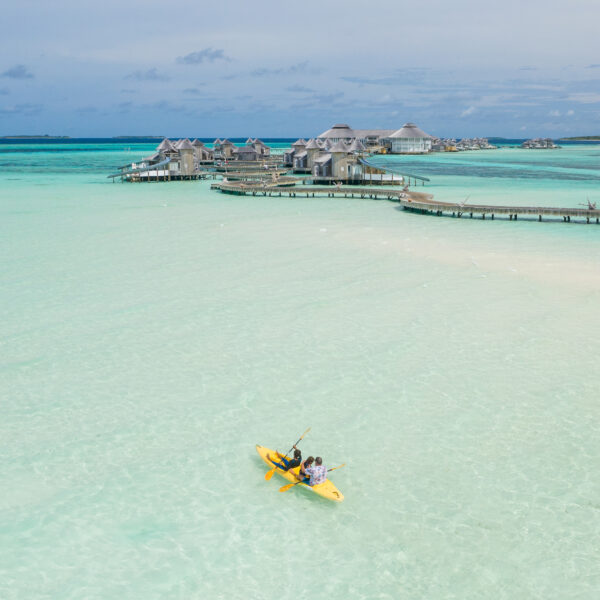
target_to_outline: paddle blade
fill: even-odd
[[[342,464],[336,467],[329,469],[328,468],[328,472],[330,472],[337,469],[341,468],[345,466],[345,463]]]
[[[311,429],[311,427],[309,427],[302,435],[298,441],[297,443],[299,443],[304,437]]]
[[[296,485],[296,483],[292,483],[284,486],[279,489],[279,492],[285,492],[295,485]]]
[[[274,467],[274,468],[265,474],[265,480],[269,481],[272,477],[276,470],[276,467]]]

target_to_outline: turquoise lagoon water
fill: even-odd
[[[135,598],[302,599],[307,598],[596,599],[600,588],[599,375],[600,228],[592,225],[431,218],[405,213],[389,202],[352,199],[251,198],[223,196],[209,190],[209,182],[110,184],[105,176],[116,166],[147,154],[152,145],[0,146],[1,353],[0,598]],[[439,198],[572,204],[598,198],[598,146],[573,146],[554,152],[513,150],[385,159],[410,163],[410,170],[431,177],[429,189]],[[343,504],[328,503],[301,489],[278,494],[283,479],[264,480],[265,466],[253,450],[256,443],[286,450],[309,425],[313,428],[302,443],[305,453],[321,454],[329,467],[347,463],[331,477],[347,497]]]

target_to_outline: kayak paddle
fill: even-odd
[[[269,481],[271,479],[277,468],[276,464],[270,471],[265,474],[265,480]],[[293,448],[297,445],[310,430],[311,428],[309,427],[287,453],[288,455],[292,452]]]
[[[296,485],[297,485],[303,482],[301,481],[297,481],[299,482],[289,484],[282,486],[279,490],[279,492],[285,492]],[[341,468],[346,465],[345,464],[344,462],[343,464],[338,466],[334,468],[328,469],[328,472]]]

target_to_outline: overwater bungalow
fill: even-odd
[[[430,152],[432,145],[432,136],[424,132],[413,123],[409,122],[383,140],[386,146],[388,146],[391,154],[421,154]]]
[[[239,147],[235,146],[232,142],[227,139],[220,140],[218,137],[214,142],[214,149],[213,158],[216,160],[234,160],[248,162],[252,162],[264,160],[270,157],[271,148],[258,139],[248,138],[245,146]]]
[[[527,140],[520,145],[521,148],[532,149],[554,149],[561,148],[550,138],[536,138]]]
[[[212,161],[212,151],[204,147],[202,142],[197,140],[193,143],[187,138],[174,141],[164,138],[156,148],[156,152],[140,161],[119,167],[119,172],[109,176],[114,179],[118,177],[125,181],[148,181],[194,179],[206,176],[206,171],[200,166],[204,163]]]
[[[257,139],[248,138],[246,145],[242,147],[234,148],[233,153],[235,160],[246,161],[259,161],[270,157],[270,147],[266,146],[261,140]]]
[[[303,172],[310,172],[308,168],[308,153],[305,148],[298,152],[295,153],[293,159],[293,168],[294,172],[298,173]]]
[[[342,141],[348,143],[357,140],[366,148],[376,151],[403,154],[410,154],[425,153],[430,151],[432,137],[421,130],[413,123],[407,123],[401,128],[397,130],[383,129],[353,129],[347,124],[339,124],[335,125],[318,136],[317,140],[327,147]]]
[[[339,140],[334,143],[328,139],[322,147],[315,138],[308,141],[301,156],[302,172],[310,173],[312,181],[317,184],[324,184],[342,183],[349,184],[363,184],[368,181],[376,184],[397,185],[403,182],[403,178],[386,173],[381,169],[363,162],[368,153],[367,149],[361,140],[354,138],[349,143],[344,140]],[[299,171],[294,164],[294,172]]]
[[[232,159],[234,155],[234,151],[235,147],[233,143],[227,139],[221,140],[217,138],[213,143],[214,151],[214,156],[215,160],[228,160]]]
[[[340,141],[344,141],[349,142],[356,137],[355,132],[346,124],[336,124],[331,128],[322,133],[318,137],[318,139],[325,141],[327,140],[333,143],[336,143]]]
[[[294,166],[294,159],[298,154],[303,153],[307,143],[304,139],[299,139],[292,144],[290,149],[284,152],[283,157],[283,162],[285,166]]]
[[[214,153],[212,149],[207,148],[203,142],[197,139],[196,139],[191,143],[194,148],[194,154],[195,158],[198,163],[204,163],[211,164],[214,160]]]
[[[372,147],[380,145],[380,140],[393,133],[395,130],[371,129],[354,129],[346,124],[336,124],[336,125],[317,136],[317,140],[324,142],[327,141],[334,144],[340,141],[350,142],[355,139],[359,140],[365,147]]]
[[[433,138],[432,143],[431,152],[454,152],[458,151],[457,147],[457,143],[455,139],[445,138]]]
[[[489,140],[486,138],[462,138],[456,145],[456,149],[459,151],[477,150],[496,149],[497,147],[489,143]]]
[[[293,143],[290,149],[284,152],[284,165],[292,168],[295,174],[311,174],[310,179],[316,183],[334,183],[361,184],[367,180],[377,184],[398,184],[402,182],[402,176],[393,176],[374,166],[364,164],[363,160],[370,151],[360,138],[350,136],[357,132],[344,125],[332,127],[327,137],[321,138],[312,138],[307,141],[300,139]],[[376,130],[360,130],[372,132]]]

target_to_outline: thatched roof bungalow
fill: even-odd
[[[317,139],[323,141],[329,140],[333,143],[342,140],[348,143],[355,139],[359,140],[364,146],[374,146],[380,144],[382,139],[392,134],[396,130],[378,129],[354,129],[346,124],[337,124],[328,130],[320,134]]]
[[[331,128],[322,133],[317,138],[323,140],[328,140],[335,143],[341,140],[345,140],[349,142],[356,137],[355,132],[346,124],[336,124]]]
[[[249,145],[241,147],[236,147],[233,151],[235,160],[248,161],[255,161],[259,159],[259,155],[256,149],[253,145]]]
[[[175,150],[173,143],[168,139],[164,138],[158,146],[156,150],[159,152],[171,152]]]
[[[391,152],[399,154],[413,154],[426,153],[431,151],[433,137],[421,130],[416,124],[409,122],[400,129],[391,134],[386,140],[389,143]]]

